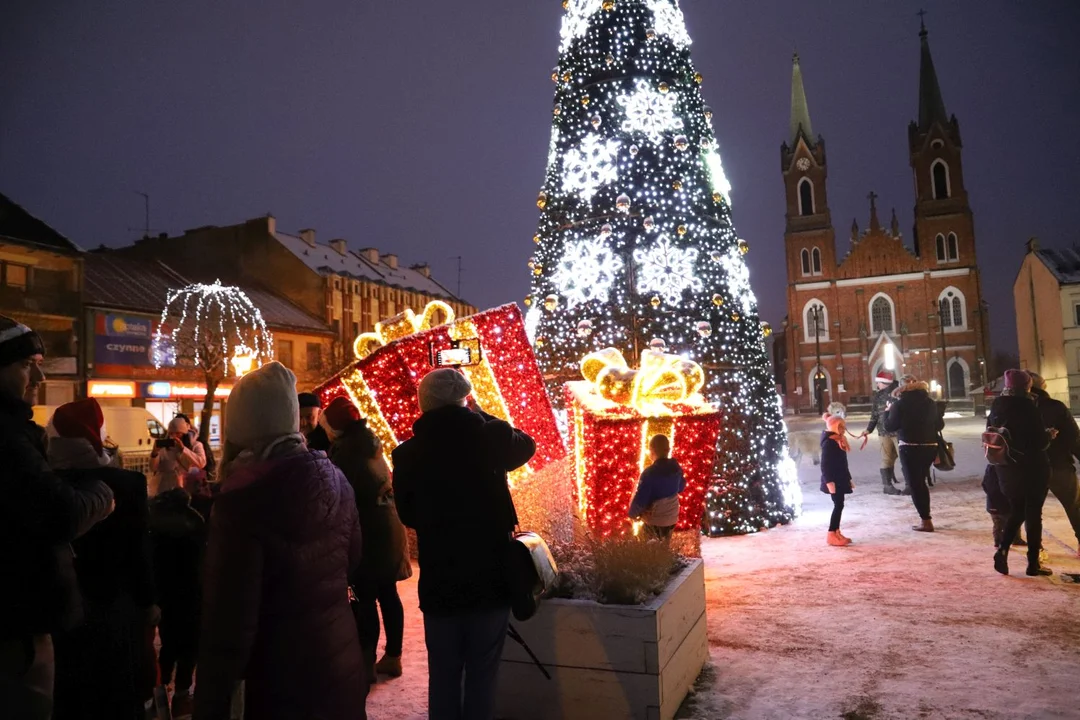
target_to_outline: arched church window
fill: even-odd
[[[871,306],[871,325],[872,333],[876,335],[885,332],[893,332],[892,306],[888,298],[884,296],[879,296],[873,302]]]
[[[804,248],[800,254],[802,275],[810,275],[811,271],[810,254],[808,250]]]
[[[821,254],[819,249],[815,247],[812,251],[812,258],[813,274],[817,275],[822,273],[822,269]]]
[[[933,195],[934,199],[944,199],[949,197],[949,172],[948,167],[945,162],[939,159],[934,161],[932,168],[932,181]]]
[[[950,232],[948,238],[948,260],[955,261],[959,259],[958,246],[958,241],[955,233]]]
[[[814,215],[813,184],[809,179],[804,177],[800,181],[798,186],[799,194],[799,199],[800,215],[805,216]]]
[[[945,262],[947,259],[947,254],[946,241],[944,235],[939,233],[936,237],[936,253],[938,262]]]

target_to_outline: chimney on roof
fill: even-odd
[[[329,244],[338,254],[343,256],[347,254],[347,245],[346,240],[338,238],[330,241]]]
[[[411,266],[411,270],[412,269],[418,272],[427,278],[431,278],[431,273],[430,266],[426,263],[421,263]]]
[[[256,227],[260,226],[264,227],[267,234],[276,234],[276,219],[272,214],[268,213],[263,216],[258,217],[247,220],[245,225],[256,226]]]
[[[396,270],[398,267],[398,255],[390,253],[392,254],[385,254],[380,256],[381,261],[391,268]]]
[[[372,248],[364,248],[359,251],[361,256],[370,263],[377,265],[379,262],[379,252],[376,248]]]
[[[168,238],[168,233],[166,232],[160,232],[158,236],[159,240],[167,240]]]
[[[1039,245],[1039,241],[1037,237],[1031,237],[1026,243],[1027,253],[1031,253],[1039,251],[1040,247]]]
[[[313,229],[303,229],[299,231],[301,239],[310,247],[315,247],[316,243],[315,236],[317,232]]]

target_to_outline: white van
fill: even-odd
[[[103,405],[101,409],[104,417],[106,433],[110,441],[117,446],[122,456],[143,454],[148,456],[156,439],[166,437],[166,428],[147,410],[141,407],[124,407]],[[44,427],[48,424],[57,406],[33,406],[33,421]]]

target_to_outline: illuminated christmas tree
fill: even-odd
[[[568,0],[562,26],[559,65],[551,71],[556,87],[546,180],[536,202],[542,211],[531,268],[534,276],[527,315],[538,359],[556,401],[563,381],[580,379],[579,361],[588,353],[611,346],[636,359],[645,348],[662,349],[699,362],[707,373],[704,394],[727,413],[702,528],[709,535],[751,532],[791,520],[801,502],[794,465],[786,453],[786,434],[763,340],[772,330],[760,321],[745,259],[750,246],[738,237],[731,221],[731,193],[711,123],[713,112],[704,102],[700,89],[703,79],[691,63],[689,36],[677,0]]]

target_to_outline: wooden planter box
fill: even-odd
[[[537,615],[529,621],[512,623],[552,676],[548,681],[520,646],[508,638],[502,658],[496,703],[496,717],[502,720],[611,719],[670,720],[700,672],[708,656],[703,560],[695,559],[672,580],[665,592],[645,606],[602,605],[591,601],[557,599],[544,601]]]

